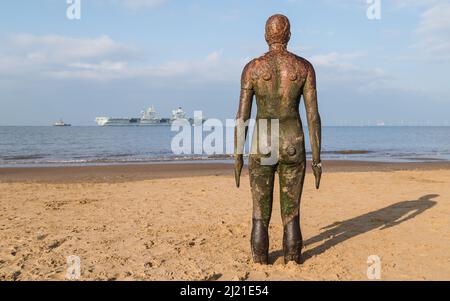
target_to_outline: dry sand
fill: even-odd
[[[307,175],[302,202],[302,229],[305,243],[303,265],[284,265],[281,255],[282,228],[279,214],[278,191],[275,192],[274,213],[270,229],[271,249],[269,266],[254,265],[251,261],[249,243],[251,215],[251,195],[246,173],[241,190],[235,189],[230,165],[208,164],[97,167],[74,168],[0,169],[0,280],[42,280],[65,279],[68,256],[75,255],[81,258],[81,280],[356,280],[367,280],[367,259],[369,255],[377,255],[381,258],[382,280],[450,280],[450,170],[447,163],[402,165],[342,162],[327,165],[320,191],[314,190],[312,174]]]

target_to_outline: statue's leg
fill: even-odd
[[[251,237],[251,246],[253,259],[255,263],[268,264],[269,236],[268,231],[272,210],[273,197],[274,179],[276,168],[275,166],[270,166],[260,165],[260,160],[250,157],[249,164],[249,171],[253,202],[253,223]]]
[[[301,162],[291,163],[279,163],[278,170],[280,182],[280,190],[281,212],[284,227],[283,242],[283,247],[285,263],[292,261],[299,263],[301,259],[302,237],[300,227],[300,201],[304,182],[306,161]]]

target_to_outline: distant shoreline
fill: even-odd
[[[233,164],[227,163],[201,163],[197,162],[187,163],[165,163],[112,165],[82,166],[44,167],[30,167],[0,168],[0,183],[19,182],[60,183],[77,182],[104,182],[108,183],[146,180],[170,178],[178,178],[204,176],[220,176],[227,175],[232,177],[233,173]],[[349,172],[388,172],[404,170],[446,170],[450,169],[450,161],[434,162],[398,163],[374,162],[342,160],[334,161],[323,161],[324,173]],[[308,160],[308,172],[310,172],[310,163]]]

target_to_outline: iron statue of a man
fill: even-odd
[[[301,259],[302,237],[300,227],[300,202],[305,175],[306,163],[306,154],[303,129],[299,111],[299,106],[302,95],[305,104],[313,162],[312,166],[315,177],[316,188],[319,189],[322,170],[320,153],[321,149],[321,120],[318,110],[315,71],[311,63],[287,50],[287,45],[291,36],[289,19],[282,15],[274,15],[269,18],[266,24],[265,38],[269,46],[269,52],[247,64],[242,73],[240,101],[236,119],[238,124],[235,130],[235,174],[237,188],[240,184],[240,178],[243,165],[243,150],[248,127],[243,131],[239,129],[239,125],[246,124],[251,117],[253,97],[256,96],[257,111],[256,122],[257,126],[260,120],[278,120],[277,150],[277,162],[269,164],[263,163],[263,159],[272,155],[253,149],[254,145],[260,145],[258,139],[273,141],[273,131],[269,130],[267,135],[257,135],[256,142],[252,142],[252,148],[248,163],[253,202],[253,221],[251,237],[251,247],[254,263],[268,264],[269,237],[268,230],[272,209],[275,172],[279,174],[281,213],[284,227],[283,248],[285,264],[291,261],[299,263]]]

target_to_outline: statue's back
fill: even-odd
[[[310,63],[303,59],[285,50],[279,51],[270,51],[261,57],[250,62],[248,67],[253,88],[256,97],[258,108],[258,114],[257,118],[278,119],[282,122],[291,118],[299,119],[298,111],[299,107],[299,103],[310,67]]]

